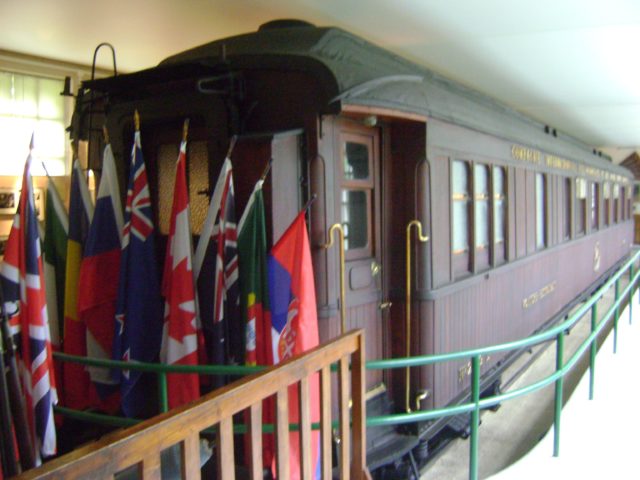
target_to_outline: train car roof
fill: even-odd
[[[567,135],[546,133],[544,125],[484,95],[368,42],[361,38],[335,27],[317,27],[298,20],[279,20],[263,25],[258,31],[214,41],[167,58],[156,67],[138,72],[84,83],[85,87],[101,91],[120,91],[145,84],[161,83],[189,76],[193,77],[211,75],[216,72],[261,69],[283,69],[307,72],[318,78],[325,92],[327,101],[325,113],[339,112],[341,104],[386,108],[443,120],[527,146],[609,170],[630,178],[630,171],[594,154],[591,147]]]

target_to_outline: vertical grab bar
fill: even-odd
[[[342,225],[339,223],[334,223],[328,231],[329,243],[321,245],[323,248],[328,249],[332,247],[334,242],[334,231],[338,231],[339,243],[340,241],[339,250],[340,274],[340,304],[341,326],[341,334],[346,333],[346,328],[345,285],[344,279],[345,275],[345,265],[344,242],[344,231]]]
[[[428,236],[422,234],[422,223],[418,220],[414,219],[407,224],[406,231],[406,271],[405,318],[406,352],[407,357],[411,356],[410,346],[411,342],[411,328],[410,324],[411,320],[411,227],[416,226],[419,242],[425,242],[429,240]],[[410,405],[410,367],[406,367],[405,371],[406,399],[405,409],[408,414],[412,411]]]

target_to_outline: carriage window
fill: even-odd
[[[494,232],[495,253],[497,262],[506,258],[506,217],[507,213],[506,194],[506,186],[505,169],[501,167],[494,167],[493,172],[494,213]]]
[[[610,205],[611,189],[611,185],[608,181],[603,184],[604,209],[604,223],[607,227],[611,222],[611,210]]]
[[[350,250],[362,248],[366,247],[368,243],[368,209],[367,194],[365,191],[353,190],[342,190],[342,220],[343,224],[345,249]]]
[[[536,200],[535,198],[536,206],[536,248],[540,249],[546,247],[546,179],[544,175],[540,173],[536,173]]]
[[[584,234],[586,231],[586,201],[587,195],[586,180],[581,178],[576,178],[576,224],[577,228],[576,229],[578,234]]]
[[[595,182],[591,184],[591,203],[590,208],[591,226],[591,230],[597,230],[599,221],[599,185]]]
[[[452,165],[452,186],[453,220],[452,224],[453,234],[452,250],[454,255],[459,254],[468,253],[469,249],[469,207],[470,203],[469,188],[469,168],[467,163],[462,161],[454,161]]]
[[[489,179],[488,168],[486,165],[476,164],[474,168],[474,184],[475,206],[475,245],[476,249],[486,249],[489,244]]]
[[[344,133],[341,156],[341,175],[340,208],[341,221],[344,231],[345,250],[348,258],[353,259],[371,255],[373,251],[371,241],[373,219],[372,215],[373,187],[372,162],[373,148],[369,137]]]
[[[347,142],[344,158],[343,169],[344,178],[347,180],[359,180],[368,179],[369,175],[369,153],[367,145],[361,143]]]
[[[563,240],[569,240],[571,236],[572,218],[572,181],[570,178],[566,178],[564,184],[564,211]]]
[[[620,187],[618,184],[614,184],[613,187],[613,221],[614,223],[618,223],[620,219],[619,214],[620,209],[619,207]]]

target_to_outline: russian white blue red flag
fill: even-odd
[[[86,351],[88,356],[93,358],[110,359],[113,342],[116,302],[117,298],[123,223],[123,217],[117,173],[111,145],[107,144],[104,150],[102,172],[93,219],[91,223],[85,245],[79,273],[78,314],[80,320],[86,327]],[[115,392],[117,383],[107,368],[89,367],[88,371],[99,396],[103,400]]]

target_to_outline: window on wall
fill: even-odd
[[[453,217],[452,226],[452,252],[454,256],[454,269],[456,272],[469,271],[470,231],[470,207],[471,203],[470,194],[470,171],[468,162],[455,160],[452,164],[452,213]]]
[[[578,235],[585,234],[586,230],[586,215],[587,187],[586,180],[581,178],[576,178],[576,230]]]
[[[475,204],[474,208],[475,216],[474,231],[477,268],[482,269],[489,266],[490,219],[489,207],[490,203],[489,190],[489,169],[487,165],[479,164],[475,164],[474,169],[474,188]]]
[[[599,195],[600,188],[598,184],[592,181],[590,191],[590,226],[591,230],[597,230],[599,227],[599,204],[600,200]]]
[[[611,221],[611,184],[608,182],[603,183],[604,215],[604,222],[605,226],[610,225]]]
[[[564,212],[563,235],[563,239],[568,241],[571,237],[572,223],[572,201],[573,197],[572,190],[572,181],[570,178],[566,178],[564,182]]]
[[[371,242],[373,218],[371,218],[374,183],[372,163],[373,159],[372,145],[369,138],[356,135],[345,135],[342,151],[342,182],[340,196],[341,219],[344,232],[345,249],[347,258],[353,259],[371,255],[373,250]]]
[[[540,173],[536,173],[535,183],[536,181],[535,191],[536,199],[535,197],[536,213],[536,249],[543,249],[546,245],[546,227],[547,223],[546,214],[546,179],[544,175]]]
[[[507,222],[506,169],[502,167],[493,167],[493,184],[494,206],[494,252],[496,263],[500,263],[506,259],[506,234]]]
[[[36,175],[43,175],[42,161],[51,175],[65,175],[68,170],[66,133],[65,135],[66,122],[65,99],[60,94],[64,86],[64,80],[0,70],[0,145],[2,145],[2,161],[0,161],[0,175],[21,175],[27,154],[31,135],[34,134],[37,157],[39,161],[34,162],[32,173]]]
[[[620,200],[619,202],[620,194],[620,188],[619,184],[614,184],[612,193],[613,197],[613,222],[617,224],[620,220]]]

